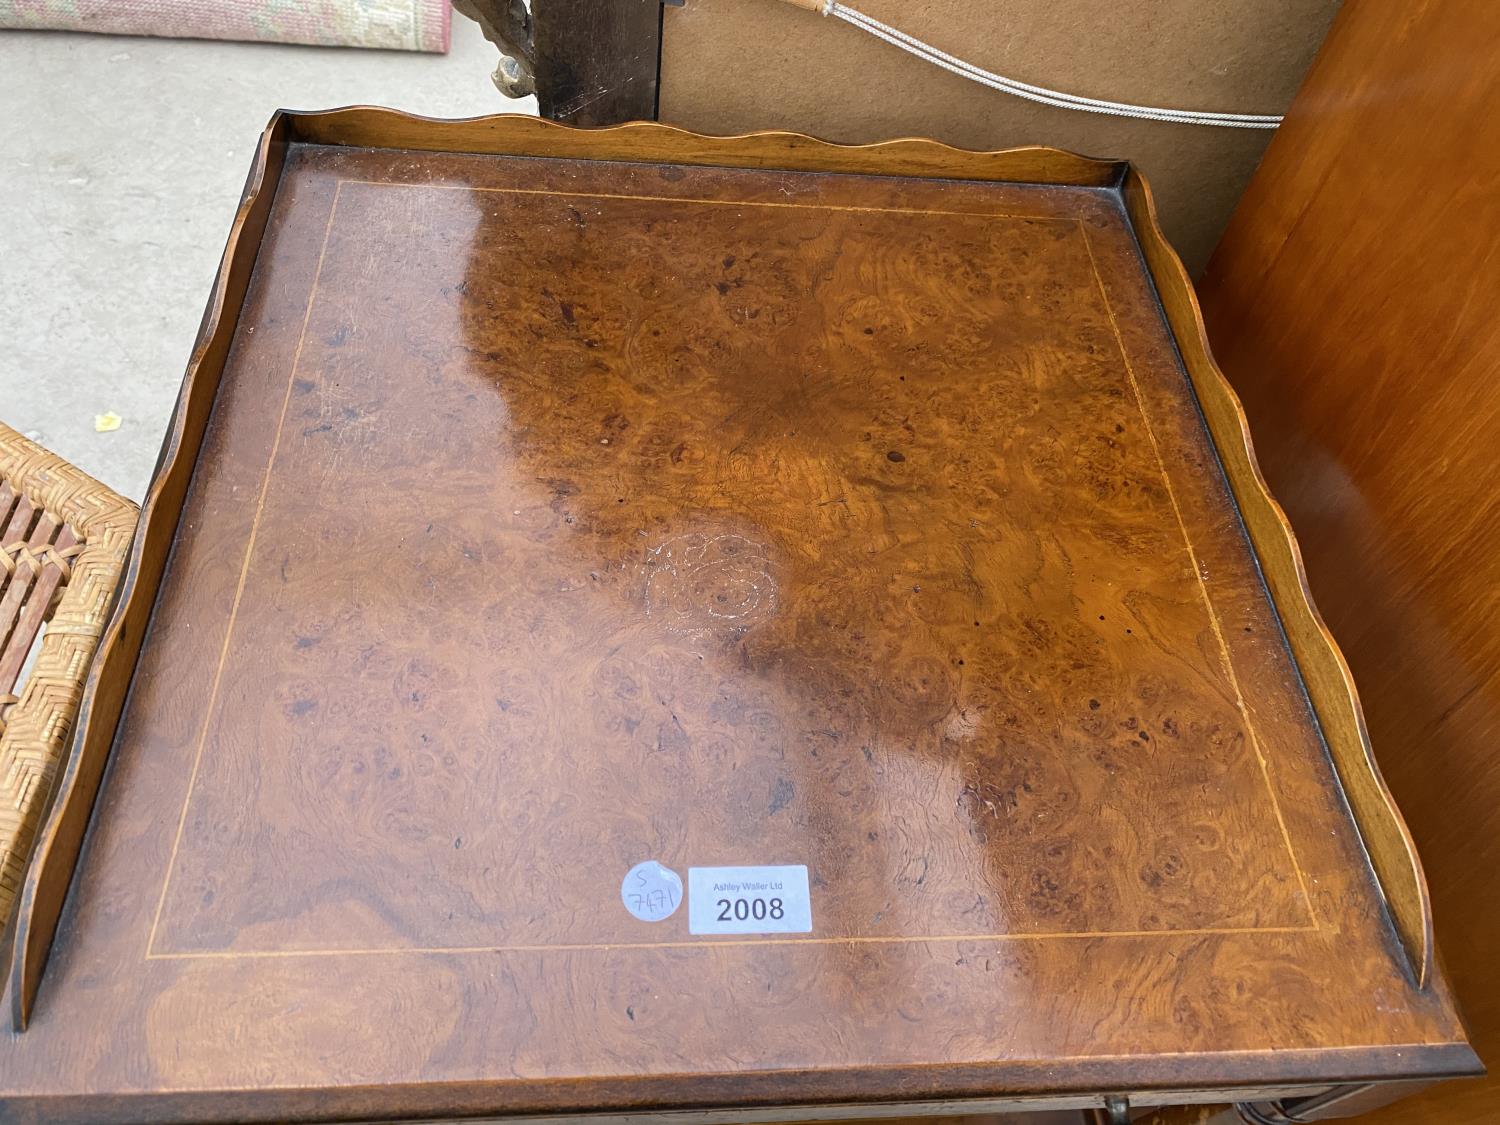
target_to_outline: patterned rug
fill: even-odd
[[[448,0],[0,0],[0,28],[52,29],[148,36],[247,40],[435,52],[448,51],[450,8]]]

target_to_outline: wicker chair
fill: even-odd
[[[89,665],[115,596],[138,513],[136,506],[7,426],[0,424],[0,937],[4,931],[72,731]],[[16,685],[40,634],[41,642],[24,685]]]

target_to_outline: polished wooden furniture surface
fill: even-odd
[[[1432,883],[1437,935],[1481,1056],[1500,1057],[1500,983],[1494,970],[1493,935],[1500,930],[1500,818],[1500,447],[1500,256],[1500,7],[1428,2],[1347,5],[1205,275],[1201,291],[1215,350],[1245,401],[1267,475],[1290,512],[1306,552],[1313,589],[1361,684],[1373,745],[1417,837]],[[1500,1091],[1494,1081],[1448,1086],[1372,1118],[1393,1125],[1465,1125],[1494,1118]]]
[[[135,505],[10,427],[0,423],[0,940],[5,939],[9,916],[71,735],[91,657],[111,610],[137,514]]]
[[[1160,235],[1144,184],[1124,166],[1035,149],[975,155],[920,141],[846,150],[784,133],[717,141],[650,124],[589,133],[521,117],[444,124],[363,109],[276,118],[254,169],[132,558],[128,588],[92,680],[84,729],[25,889],[8,989],[15,1034],[0,1043],[0,1107],[12,1113],[162,1121],[690,1111],[703,1120],[753,1120],[1287,1098],[1468,1073],[1476,1066],[1431,953],[1420,867],[1369,757],[1342,661],[1308,603],[1289,531],[1257,476],[1237,405],[1207,356],[1186,277]],[[771,936],[695,937],[684,911],[647,924],[621,905],[621,877],[644,859],[671,867],[804,863],[811,873],[812,931]]]

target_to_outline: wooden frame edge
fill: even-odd
[[[706,136],[655,122],[635,122],[588,130],[530,116],[503,114],[456,120],[441,120],[373,106],[355,106],[323,111],[286,111],[292,140],[311,144],[518,156],[629,161],[652,160],[692,165],[1020,182],[1089,187],[1116,187],[1126,167],[1123,161],[1100,160],[1040,145],[984,152],[961,149],[928,139],[905,138],[860,145],[837,144],[797,133],[768,131],[731,136]]]
[[[1047,1060],[1018,1061],[1019,1079],[998,1088],[988,1066],[921,1068],[907,1077],[862,1065],[828,1071],[755,1070],[723,1073],[685,1087],[681,1075],[636,1075],[624,1089],[613,1079],[557,1079],[532,1084],[524,1100],[490,1079],[460,1080],[424,1087],[420,1084],[342,1087],[332,1103],[317,1088],[230,1089],[0,1098],[0,1118],[204,1123],[244,1121],[249,1097],[262,1120],[347,1117],[366,1121],[376,1100],[384,1121],[482,1120],[517,1125],[549,1125],[563,1119],[577,1125],[640,1125],[644,1115],[656,1125],[725,1125],[729,1121],[765,1124],[885,1120],[898,1125],[898,1119],[1102,1107],[1106,1094],[1122,1090],[1142,1104],[1159,1107],[1271,1101],[1333,1094],[1346,1087],[1395,1081],[1426,1082],[1481,1074],[1484,1070],[1468,1044],[1440,1043],[1335,1050],[1295,1049],[1195,1057],[1204,1066],[1198,1079],[1183,1074],[1183,1056],[1160,1057],[1148,1071],[1127,1069],[1118,1058],[1072,1058],[1066,1068]],[[1403,1069],[1397,1078],[1387,1071],[1392,1052]]]
[[[136,527],[114,610],[100,640],[81,698],[73,743],[49,810],[36,837],[34,854],[18,899],[8,975],[11,1024],[17,1033],[26,1029],[108,758],[201,443],[284,162],[288,130],[285,115],[278,113],[264,130],[237,210],[147,497]]]
[[[1121,187],[1123,202],[1158,290],[1158,294],[1261,567],[1329,752],[1418,988],[1428,988],[1434,973],[1433,925],[1428,887],[1414,841],[1381,774],[1371,746],[1355,684],[1342,652],[1317,610],[1294,531],[1260,471],[1246,417],[1239,398],[1213,359],[1196,295],[1183,264],[1162,233],[1150,187],[1133,167],[1126,174]]]

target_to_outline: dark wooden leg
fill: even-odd
[[[534,0],[531,14],[537,96],[541,116],[573,125],[594,126],[656,118],[661,30],[661,0]]]

